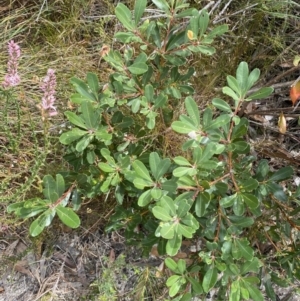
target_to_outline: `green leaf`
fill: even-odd
[[[161,199],[161,206],[163,206],[163,208],[167,210],[167,211],[171,216],[175,216],[176,212],[176,209],[175,204],[173,199],[168,196],[163,196]]]
[[[187,276],[188,281],[192,284],[192,288],[194,292],[194,293],[198,294],[202,294],[203,293],[203,289],[201,284],[198,279],[194,279],[193,277],[189,277]],[[191,297],[190,299],[186,299],[188,300],[192,300]]]
[[[275,293],[274,289],[273,289],[271,281],[268,279],[264,284],[267,296],[273,301],[277,301],[278,300]]]
[[[74,93],[76,94],[71,95],[70,99],[71,101],[72,102],[77,104],[81,104],[82,102],[88,100],[85,97],[78,93]]]
[[[133,181],[134,186],[139,189],[143,190],[146,187],[150,187],[154,185],[155,184],[151,181],[146,180],[142,178],[136,177]]]
[[[43,193],[45,197],[53,203],[59,198],[59,196],[56,189],[56,182],[51,175],[45,175],[43,179],[43,184],[45,188],[43,189]]]
[[[184,224],[192,228],[194,229],[192,230],[194,234],[194,231],[198,229],[199,228],[199,224],[195,217],[189,212],[187,212],[185,216],[181,217],[180,216],[180,220],[181,224]]]
[[[218,98],[214,98],[212,101],[212,104],[217,108],[222,111],[229,113],[233,111],[232,110],[228,103],[223,100]]]
[[[177,99],[180,99],[181,97],[181,93],[178,89],[174,87],[170,87],[169,89],[171,96]]]
[[[243,200],[240,195],[240,193],[235,200],[233,206],[233,210],[234,214],[238,216],[242,216],[245,212],[245,206]]]
[[[260,99],[265,98],[272,94],[274,90],[273,88],[269,87],[266,87],[262,88],[252,94],[248,96],[247,97],[246,101]]]
[[[138,204],[140,207],[144,207],[148,205],[151,202],[152,198],[151,194],[151,190],[146,190],[148,191],[143,192],[140,196],[138,200]]]
[[[205,293],[207,293],[209,292],[211,288],[213,288],[217,281],[218,272],[217,268],[213,267],[214,268],[211,268],[205,273],[202,284],[203,289]]]
[[[201,164],[209,160],[215,153],[216,147],[215,143],[211,142],[211,143],[206,144],[199,159],[195,162],[200,167],[202,167]],[[196,147],[195,150],[197,149]]]
[[[161,40],[160,31],[159,27],[156,22],[152,21],[151,21],[149,25],[148,24],[147,33],[148,39],[152,38],[153,43],[159,48],[161,48]]]
[[[261,160],[260,159],[256,172],[256,177],[258,181],[263,181],[269,172],[269,161],[265,159]]]
[[[154,108],[163,108],[165,105],[168,99],[168,96],[163,94],[159,94],[155,99]]]
[[[172,218],[169,213],[168,209],[166,209],[160,206],[155,206],[154,208],[153,206],[152,212],[153,214],[156,218],[165,222],[172,220]]]
[[[251,261],[248,261],[243,264],[241,268],[241,274],[246,274],[250,272],[258,273],[259,271],[259,269],[262,265],[258,258],[254,257]]]
[[[149,159],[149,163],[151,171],[155,179],[158,180],[167,172],[171,164],[171,162],[168,158],[161,160],[159,156],[156,152],[154,152],[150,154]]]
[[[75,114],[75,113],[70,111],[66,111],[65,113],[64,111],[64,114],[70,122],[79,127],[85,129],[87,129],[86,125],[83,119]]]
[[[178,283],[178,280],[182,277],[179,275],[173,275],[169,277],[166,283],[166,284],[168,287],[173,286],[177,281]]]
[[[151,195],[154,200],[158,200],[162,197],[163,193],[163,191],[161,189],[157,188],[152,188],[151,191]]]
[[[206,131],[219,128],[229,123],[231,118],[230,115],[224,114],[222,115],[221,115],[208,124],[203,130]]]
[[[262,281],[257,277],[253,276],[248,276],[243,278],[244,281],[253,285],[254,284],[258,284]]]
[[[241,297],[246,300],[249,300],[250,296],[249,291],[242,285],[241,284],[240,289]]]
[[[58,195],[58,196],[62,196],[63,192],[64,194],[65,188],[65,182],[63,176],[60,174],[56,174],[56,185],[55,189]]]
[[[174,297],[179,291],[184,281],[186,280],[182,277],[180,277],[177,282],[176,282],[170,287],[169,291],[169,295],[170,297]],[[173,275],[176,276],[178,275]]]
[[[168,258],[165,259],[165,263],[168,268],[172,271],[176,273],[178,272],[177,268],[177,264],[173,259],[168,257]]]
[[[215,188],[217,189],[218,194],[222,195],[222,196],[226,194],[228,190],[228,185],[226,183],[222,182],[219,182],[215,184]]]
[[[196,39],[198,38],[199,26],[199,14],[197,11],[197,14],[190,18],[190,29],[193,33],[193,38]]]
[[[253,259],[254,250],[249,246],[249,242],[245,239],[243,239],[237,240],[239,239],[235,240],[236,245],[239,250],[241,256],[247,260],[250,261]]]
[[[221,206],[224,208],[231,207],[234,203],[237,198],[237,194],[233,194],[235,195],[227,196],[223,198],[219,201]]]
[[[196,103],[192,97],[188,96],[185,100],[185,106],[189,116],[193,122],[196,127],[198,127],[200,124],[200,120],[199,109]]]
[[[140,63],[142,62],[138,63],[133,63],[131,66],[127,67],[130,72],[135,75],[137,75],[144,74],[148,69],[148,65],[144,63]]]
[[[101,161],[98,165],[99,168],[103,171],[108,173],[115,172],[115,167],[113,167],[106,163],[102,162]]]
[[[124,4],[120,3],[119,3],[116,8],[115,11],[116,16],[121,23],[122,23],[124,27],[130,31],[133,31],[135,27],[132,21],[132,16],[130,11]]]
[[[44,229],[45,227],[45,225],[37,219],[36,220],[32,222],[29,228],[29,232],[32,237],[38,236]]]
[[[236,141],[230,144],[232,145],[229,146],[232,146],[234,152],[236,152],[238,154],[244,154],[249,152],[249,144],[245,141]]]
[[[135,25],[137,26],[144,12],[147,5],[147,0],[137,0],[139,1],[135,1],[134,11],[134,15]]]
[[[189,123],[187,123],[180,121],[174,121],[171,126],[174,131],[183,134],[187,134],[193,131],[197,131],[198,129],[197,127]]]
[[[145,95],[146,98],[148,102],[152,102],[152,101],[154,97],[154,90],[152,85],[151,84],[147,84],[145,87],[144,91]]]
[[[238,81],[233,76],[229,75],[226,77],[228,85],[236,94],[237,92],[237,95],[241,95],[242,93],[242,92],[239,85]]]
[[[49,208],[48,206],[36,206],[32,208],[20,208],[15,210],[15,214],[20,218],[26,219],[27,218],[33,217],[41,213]]]
[[[230,265],[229,263],[229,268],[231,272],[235,275],[239,275],[240,273],[240,271],[237,265],[233,263],[231,263]]]
[[[173,173],[174,177],[180,178],[185,175],[187,175],[192,176],[197,174],[197,169],[193,168],[195,167],[189,168],[191,167],[178,167],[173,170]]]
[[[97,127],[99,120],[99,115],[97,114],[95,114],[95,109],[92,104],[93,103],[89,102],[85,101],[86,102],[82,102],[81,107],[82,113],[86,126],[90,129],[94,129]]]
[[[230,254],[230,253],[232,249],[232,242],[230,241],[225,241],[223,244],[221,249],[223,254],[222,253],[222,258],[223,260],[223,256],[229,254]]]
[[[163,11],[167,14],[169,14],[169,8],[170,8],[168,3],[166,2],[168,1],[162,0],[152,0],[152,1],[159,9]]]
[[[227,95],[229,96],[236,101],[239,101],[239,96],[229,87],[226,86],[222,88],[222,92]]]
[[[58,205],[55,209],[56,212],[61,221],[67,226],[74,229],[75,228],[79,227],[80,223],[80,219],[76,213],[70,208],[61,206],[62,205]]]
[[[100,89],[99,85],[99,81],[97,75],[93,73],[89,72],[87,74],[87,82],[89,87],[94,94],[96,98],[98,94]]]
[[[235,226],[243,228],[248,227],[249,227],[254,223],[254,219],[250,217],[241,216],[237,216],[233,215],[234,216],[227,216],[229,219]]]
[[[188,226],[182,224],[178,224],[177,226],[177,230],[176,232],[181,235],[187,238],[192,238],[194,233],[195,233],[195,230],[192,228]]]
[[[182,242],[182,236],[180,235],[174,235],[174,237],[167,242],[166,247],[166,253],[170,256],[175,256],[178,252],[181,246]]]
[[[81,198],[80,194],[79,194],[77,189],[75,188],[72,192],[71,202],[73,207],[74,212],[75,211],[78,211],[80,209],[82,201]]]
[[[135,57],[134,63],[146,63],[148,58],[149,57],[145,54],[147,53],[141,52],[140,52],[136,58]]]
[[[135,42],[142,42],[142,40],[138,36],[133,33],[135,32],[118,32],[114,34],[114,38],[125,44],[129,44],[129,43],[134,41]]]
[[[217,50],[213,47],[204,45],[199,45],[198,47],[197,45],[197,50],[202,53],[206,55],[213,55],[216,51]],[[189,49],[191,47],[190,45]]]
[[[169,239],[169,240],[174,238],[175,230],[175,225],[173,224],[166,223],[161,226],[160,233],[163,238],[168,239]]]
[[[148,129],[153,129],[155,126],[155,119],[157,115],[157,113],[152,111],[151,111],[147,114],[146,123]]]
[[[280,169],[271,176],[268,180],[269,181],[273,181],[277,182],[282,181],[288,179],[292,176],[294,172],[292,168],[293,167],[288,166]]]
[[[239,188],[244,191],[251,191],[255,190],[258,186],[259,185],[258,181],[252,178],[248,178],[247,180],[243,180],[239,182]]]
[[[87,134],[87,131],[80,130],[79,128],[73,128],[72,130],[62,134],[59,138],[59,140],[62,144],[67,145],[71,144],[73,142],[79,139],[83,136]]]
[[[185,158],[181,156],[178,156],[173,159],[176,164],[183,166],[192,166],[192,164]]]
[[[198,14],[198,11],[194,8],[189,8],[175,15],[176,18],[180,18],[189,17],[195,15],[195,13]]]
[[[200,12],[199,21],[199,32],[200,38],[202,37],[207,29],[209,22],[209,16],[208,12],[204,9],[203,8]]]
[[[248,90],[256,83],[259,78],[260,74],[260,70],[257,68],[256,68],[250,72],[247,83],[247,90]]]
[[[177,210],[177,215],[179,218],[183,218],[188,212],[190,209],[191,205],[187,203],[189,202],[188,201],[184,199],[183,199],[177,202],[178,209]]]
[[[137,175],[143,179],[149,182],[153,182],[148,171],[148,170],[142,162],[138,160],[135,160],[132,164],[133,167]]]
[[[247,290],[249,291],[251,299],[257,301],[264,301],[264,298],[262,294],[258,289],[258,288],[254,286],[249,284],[246,282],[244,282],[244,284]]]
[[[234,126],[232,133],[232,142],[235,139],[240,138],[247,133],[248,123],[248,121],[245,117],[241,118],[239,124]]]
[[[79,152],[81,152],[87,148],[90,143],[94,138],[93,135],[85,135],[87,136],[83,136],[77,143],[76,146],[76,150]]]
[[[201,192],[198,196],[196,200],[195,208],[195,212],[198,217],[200,217],[204,216],[206,209],[209,205],[210,201],[210,194],[207,192]]]
[[[250,209],[254,209],[258,207],[259,203],[259,202],[256,196],[252,194],[246,193],[242,193],[240,194],[242,198],[247,205]]]
[[[55,211],[51,209],[49,209],[42,214],[35,220],[32,222],[29,228],[29,232],[31,236],[35,237],[39,235],[44,229],[47,226],[49,226],[55,215]]]
[[[137,98],[133,99],[129,102],[128,103],[129,106],[131,106],[131,109],[133,113],[137,113],[140,110],[141,100],[140,98]]]
[[[223,25],[218,26],[214,28],[214,29],[209,32],[208,36],[212,38],[216,37],[217,36],[222,35],[228,31],[228,26],[227,24],[223,24]]]
[[[184,273],[186,270],[186,263],[183,259],[179,259],[177,263],[179,273],[181,274],[185,274]]]
[[[240,284],[238,280],[234,281],[233,281],[230,287],[230,290],[229,301],[240,301]]]
[[[91,92],[90,94],[89,88],[87,84],[81,80],[77,78],[73,77],[70,81],[73,85],[78,93],[82,96],[85,100],[92,101],[92,102],[97,100],[93,94]]]
[[[245,62],[241,62],[238,67],[236,73],[236,78],[237,80],[242,93],[241,94],[242,98],[243,97],[245,92],[246,92],[247,88],[247,84],[248,80],[249,72],[248,64]]]
[[[274,192],[274,197],[282,202],[286,202],[288,200],[288,196],[287,196],[286,192],[281,189]]]

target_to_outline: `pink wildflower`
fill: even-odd
[[[2,86],[5,88],[9,88],[18,85],[20,81],[20,78],[17,71],[18,63],[18,59],[19,59],[21,55],[20,46],[12,40],[8,43],[8,47],[9,59],[7,65],[7,75],[6,73],[3,83],[2,81]]]
[[[41,86],[42,91],[44,92],[44,96],[43,96],[41,105],[43,112],[47,111],[48,115],[49,116],[53,116],[57,115],[56,106],[55,108],[54,103],[56,99],[54,95],[55,95],[56,91],[55,92],[56,86],[56,77],[54,73],[55,71],[52,69],[48,69],[46,77],[43,79],[43,83]]]

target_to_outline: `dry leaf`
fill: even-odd
[[[14,270],[20,273],[25,274],[31,277],[33,277],[33,276],[29,269],[28,268],[28,262],[25,260],[20,260],[22,261],[18,261],[14,266]]]
[[[160,265],[156,268],[155,276],[156,278],[160,278],[162,277],[164,273],[165,267],[164,261],[162,261]]]
[[[110,49],[111,48],[107,45],[103,45],[100,51],[100,55],[101,57],[105,56],[109,53]]]
[[[278,124],[278,125],[280,133],[282,133],[282,134],[286,133],[287,124],[286,123],[286,119],[282,111],[279,117]]]
[[[294,66],[298,66],[300,61],[300,55],[296,55],[294,58],[293,63]]]
[[[189,30],[187,32],[187,36],[189,40],[193,40],[194,38],[194,36],[193,31]]]
[[[150,253],[151,256],[159,258],[157,257],[160,257],[159,252],[158,254],[157,244],[156,244],[152,246]]]
[[[115,254],[114,249],[111,249],[110,252],[109,259],[109,263],[113,263],[115,260]]]

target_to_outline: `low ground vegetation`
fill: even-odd
[[[298,251],[300,190],[292,179],[297,173],[297,167],[272,161],[268,152],[259,147],[268,127],[282,134],[286,133],[286,118],[290,112],[283,109],[272,114],[279,117],[279,127],[271,123],[264,129],[261,119],[252,113],[256,106],[266,106],[274,90],[273,67],[287,55],[294,64],[285,74],[298,70],[297,47],[289,40],[274,36],[274,31],[286,33],[294,27],[299,32],[299,16],[295,16],[293,24],[286,24],[286,17],[293,5],[259,3],[243,7],[244,23],[234,18],[239,12],[237,4],[201,7],[181,1],[154,0],[150,3],[141,0],[127,5],[120,3],[115,7],[101,2],[106,11],[101,21],[78,28],[76,20],[91,17],[82,2],[77,1],[69,15],[55,5],[34,11],[34,1],[19,7],[20,11],[32,10],[30,17],[18,23],[7,16],[3,23],[12,28],[4,39],[9,45],[9,59],[1,90],[2,121],[1,128],[3,135],[1,147],[3,174],[1,201],[7,212],[2,218],[2,228],[7,230],[13,222],[25,219],[28,233],[36,239],[52,231],[60,221],[71,229],[78,229],[85,219],[84,211],[102,204],[101,224],[107,233],[120,231],[127,244],[141,250],[144,256],[155,253],[164,263],[154,272],[141,271],[133,299],[143,300],[152,293],[146,289],[148,280],[164,277],[166,285],[160,287],[162,300],[193,300],[214,292],[216,300],[265,300],[264,294],[273,301],[277,298],[274,285],[291,287],[294,293],[299,276]],[[33,21],[41,23],[29,33],[33,40],[31,46],[40,67],[27,58],[20,35]],[[251,36],[256,27],[265,26],[274,48],[269,54],[264,46],[255,49],[245,45],[262,43],[266,36]],[[98,288],[93,297],[103,301],[112,292],[118,298],[116,290],[108,284],[105,288],[96,281],[92,287]],[[115,26],[114,38],[109,34],[91,52],[83,45],[85,41],[93,48],[93,37]],[[60,55],[72,54],[64,65],[58,68]],[[193,246],[183,259],[178,257],[187,243]],[[53,52],[46,52],[42,45],[46,39]],[[106,266],[114,262],[114,254],[110,253]],[[297,163],[295,158],[286,155],[285,161]],[[295,131],[286,136],[296,140]],[[89,8],[100,4],[91,0]],[[237,47],[226,48],[234,40]],[[33,68],[38,76],[30,78]],[[77,52],[86,53],[81,60]],[[17,5],[14,1],[5,11]],[[273,28],[266,18],[276,23]],[[227,8],[233,11],[224,17]],[[103,273],[113,277],[105,268]],[[246,35],[240,34],[248,26]],[[63,104],[58,99],[67,99]]]

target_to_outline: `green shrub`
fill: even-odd
[[[193,97],[194,90],[190,82],[196,70],[188,66],[192,56],[211,55],[216,51],[212,44],[214,40],[228,30],[227,25],[209,28],[209,16],[206,11],[189,8],[185,1],[152,0],[163,13],[163,17],[142,19],[147,4],[147,0],[138,0],[135,5],[133,14],[124,4],[118,4],[115,15],[127,31],[116,33],[115,39],[124,46],[117,50],[103,51],[103,58],[112,70],[109,83],[101,83],[95,74],[88,73],[85,81],[75,78],[70,79],[77,93],[71,96],[71,101],[78,105],[78,112],[65,111],[65,115],[73,128],[60,136],[60,142],[67,147],[65,158],[75,170],[57,175],[56,182],[49,175],[44,178],[46,200],[41,208],[36,209],[33,201],[8,207],[22,218],[25,206],[38,214],[44,211],[33,223],[39,231],[30,231],[32,235],[38,235],[51,221],[56,212],[65,224],[75,227],[79,225],[77,215],[69,208],[65,208],[75,185],[80,194],[90,197],[113,192],[118,204],[105,230],[109,231],[125,228],[126,242],[139,244],[147,255],[153,245],[157,243],[159,253],[168,255],[164,263],[173,273],[166,282],[171,300],[191,300],[193,296],[204,296],[214,288],[218,288],[218,300],[265,300],[258,286],[264,285],[269,298],[277,300],[271,283],[286,285],[299,277],[297,257],[298,209],[294,210],[293,205],[298,203],[299,192],[282,184],[293,175],[293,169],[288,166],[272,172],[267,160],[259,160],[250,150],[250,146],[246,139],[248,120],[237,115],[243,103],[269,96],[272,92],[272,88],[263,88],[252,94],[248,93],[258,80],[261,72],[257,69],[250,71],[246,62],[240,62],[235,76],[227,75],[227,86],[222,89],[226,100],[214,98],[210,106],[201,111]],[[175,261],[173,257],[178,253],[184,240],[201,240],[201,249],[195,254],[193,264],[188,266],[184,260]],[[269,244],[275,249],[272,255],[262,253],[262,244]],[[171,132],[173,141],[169,142],[172,156],[164,148],[167,137]],[[63,177],[73,185],[65,192]],[[80,199],[76,193],[74,200],[76,210]],[[135,232],[137,225],[142,225],[142,232]],[[178,139],[183,143],[180,149]],[[183,98],[185,114],[182,107]]]

